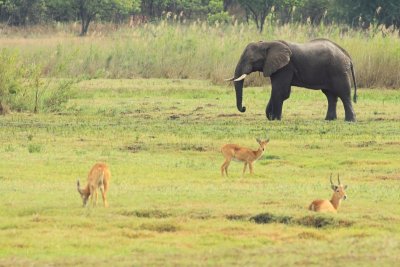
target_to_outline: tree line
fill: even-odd
[[[91,22],[96,21],[119,23],[123,23],[129,20],[133,23],[156,21],[172,15],[180,21],[188,21],[196,19],[207,20],[211,23],[231,23],[236,20],[254,24],[261,33],[266,23],[284,24],[289,23],[306,23],[314,25],[335,23],[346,24],[352,27],[368,28],[372,25],[384,25],[388,28],[396,29],[400,28],[400,0],[264,0],[0,0],[0,22],[7,25],[22,26],[53,23],[81,21],[81,35],[85,35],[88,31]]]

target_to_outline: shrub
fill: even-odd
[[[60,109],[64,103],[66,103],[71,96],[71,88],[75,81],[74,79],[64,80],[45,80],[41,79],[42,73],[40,66],[33,62],[25,64],[19,54],[15,51],[11,51],[3,48],[0,54],[0,114],[5,114],[11,111],[28,111],[39,112],[40,110],[49,111],[56,111]]]

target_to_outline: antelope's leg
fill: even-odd
[[[104,186],[100,186],[100,189],[102,196],[104,207],[108,207],[108,201],[107,203],[106,193],[104,189]]]
[[[249,163],[250,174],[253,174],[253,163]]]

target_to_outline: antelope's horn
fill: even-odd
[[[338,175],[338,184],[340,185],[341,184],[339,176],[339,173]]]
[[[334,185],[332,179],[332,175],[331,173],[330,178],[331,185]]]
[[[247,74],[243,74],[238,78],[233,80],[236,81],[240,81],[244,79],[246,79],[244,78],[248,75]]]
[[[224,79],[224,81],[233,81],[234,79],[234,77],[232,77],[228,79]]]

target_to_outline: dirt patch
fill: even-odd
[[[211,219],[216,217],[210,213],[212,212],[206,211],[199,211],[197,212],[191,213],[189,216],[190,218],[195,219],[206,220]]]
[[[147,224],[142,224],[140,227],[141,230],[146,230],[158,232],[160,233],[165,232],[177,232],[180,228],[180,227],[174,224],[168,223],[160,223],[156,224],[150,223],[145,223]]]
[[[180,118],[180,116],[175,114],[168,117],[170,118],[167,119],[171,120],[175,120]]]
[[[268,155],[268,154],[264,156],[264,159],[271,160],[277,160],[281,159],[279,156],[275,155]]]
[[[192,151],[203,152],[211,150],[209,147],[200,145],[192,144],[183,144],[180,146],[180,150],[185,151]]]
[[[145,238],[149,238],[153,237],[153,234],[150,234],[144,233],[141,231],[136,231],[124,230],[121,234],[121,236],[131,239]]]
[[[321,147],[319,145],[315,144],[308,144],[304,146],[306,149],[321,149]]]
[[[389,161],[381,161],[375,160],[377,161],[371,160],[346,160],[339,163],[342,165],[363,165],[361,164],[368,165],[387,165],[392,163]]]
[[[393,174],[391,175],[386,175],[378,176],[377,179],[386,180],[400,180],[400,174]]]
[[[149,149],[143,144],[145,143],[134,143],[134,144],[126,146],[123,150],[127,150],[132,153],[137,153],[141,151],[145,151]]]
[[[133,216],[141,218],[165,218],[170,217],[170,214],[167,213],[159,210],[137,210],[133,211],[124,211],[120,214],[126,216]]]
[[[363,141],[361,142],[354,143],[350,142],[345,142],[344,144],[349,147],[359,147],[357,148],[364,147],[368,147],[376,145],[378,143],[375,141]]]
[[[248,214],[228,214],[230,215],[226,215],[225,218],[229,220],[236,221],[243,221],[248,220],[248,219],[250,215]]]
[[[388,145],[399,145],[400,147],[400,142],[394,141],[390,141],[392,142],[386,142],[383,144]]]
[[[319,240],[323,240],[326,238],[323,235],[311,232],[302,232],[298,234],[298,237],[301,239],[308,239]]]
[[[265,202],[261,202],[260,204],[265,205],[272,205],[279,204],[279,202],[273,201],[263,201]]]
[[[221,114],[217,115],[217,117],[240,117],[240,115],[238,114]]]

